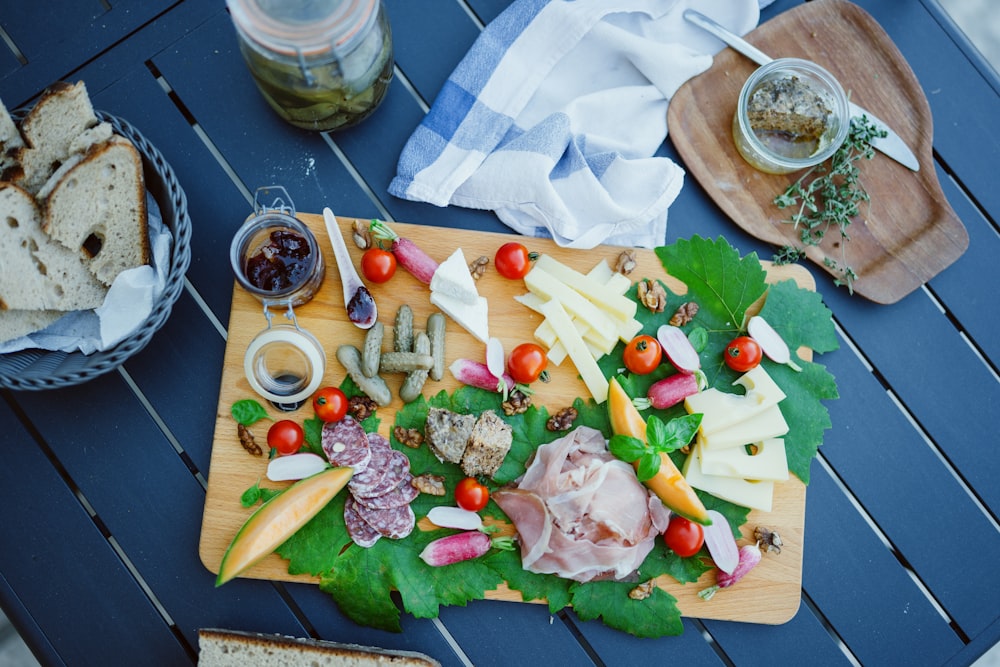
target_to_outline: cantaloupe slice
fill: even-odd
[[[660,452],[660,470],[651,478],[643,483],[655,493],[670,510],[692,521],[705,525],[712,523],[706,509],[694,490],[667,454]],[[613,378],[609,381],[608,406],[611,427],[614,433],[631,436],[646,442],[646,424],[628,395],[617,381]],[[634,465],[639,465],[637,460]]]
[[[224,584],[252,566],[271,553],[310,520],[344,488],[352,477],[353,469],[348,466],[328,469],[297,482],[259,507],[243,524],[224,554],[216,581],[216,587]]]

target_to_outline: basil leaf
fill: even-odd
[[[659,470],[661,462],[659,454],[655,452],[647,452],[640,457],[639,464],[636,474],[639,481],[645,482],[655,476]]]
[[[702,413],[696,413],[676,417],[665,424],[661,434],[663,439],[651,441],[657,450],[667,453],[681,448],[689,444],[695,437],[703,417]]]
[[[639,439],[631,436],[620,434],[615,434],[609,442],[609,450],[618,458],[626,462],[633,462],[646,453],[647,449],[646,445]]]
[[[242,399],[234,403],[231,408],[231,413],[234,419],[239,423],[245,426],[249,426],[261,419],[270,418],[262,405],[255,400],[251,399]]]
[[[242,493],[240,501],[243,507],[248,508],[257,503],[261,498],[262,490],[259,486],[259,481]]]

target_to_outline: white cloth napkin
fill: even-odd
[[[513,230],[531,236],[550,236],[563,247],[590,248],[603,243],[651,248],[664,242],[668,208],[682,188],[684,170],[667,157],[653,156],[667,135],[666,113],[669,100],[686,80],[706,70],[723,43],[682,19],[684,9],[694,8],[742,35],[754,27],[759,19],[758,0],[518,0],[488,25],[451,75],[427,115],[404,147],[388,192],[398,197],[444,206],[450,204],[493,211]]]
[[[147,192],[147,218],[153,264],[127,270],[118,275],[109,290],[102,305],[93,310],[69,312],[43,330],[0,344],[0,354],[14,352],[24,349],[38,349],[56,351],[91,353],[110,349],[135,331],[149,315],[166,286],[169,268],[172,239],[170,231],[163,223],[156,201]]]

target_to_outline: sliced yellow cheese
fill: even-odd
[[[702,442],[698,444],[701,468],[701,472],[707,475],[714,475],[752,480],[762,480],[783,481],[788,479],[788,470],[784,440],[780,438],[771,438],[752,444],[757,453],[751,455],[745,446],[716,450],[707,449]]]
[[[535,268],[542,270],[579,293],[589,301],[600,308],[604,312],[616,319],[626,321],[634,318],[638,303],[617,293],[605,284],[573,269],[558,261],[549,255],[543,254],[536,259]]]
[[[542,305],[543,313],[551,324],[577,370],[595,401],[599,404],[605,402],[607,398],[609,384],[589,349],[573,324],[566,310],[560,301],[553,299]]]
[[[701,436],[704,451],[717,450],[739,447],[739,446],[785,435],[788,431],[788,426],[778,405],[773,405],[746,420],[715,432],[707,436]]]
[[[689,414],[702,413],[703,417],[699,431],[703,436],[707,436],[754,417],[786,398],[784,393],[762,367],[758,366],[737,379],[734,383],[746,387],[745,395],[730,394],[711,388],[685,398],[685,407]]]
[[[593,303],[543,269],[536,266],[524,278],[525,285],[528,289],[546,300],[558,300],[567,313],[571,314],[590,325],[603,340],[617,339],[618,335],[616,322]]]
[[[688,483],[693,487],[742,506],[769,512],[772,508],[774,481],[754,481],[706,474],[702,471],[700,447],[696,444],[692,449],[686,460],[682,471]]]

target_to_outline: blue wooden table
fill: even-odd
[[[424,651],[446,664],[530,664],[763,664],[968,665],[1000,639],[1000,462],[997,418],[1000,414],[1000,269],[1000,193],[996,176],[1000,150],[1000,81],[933,0],[859,0],[891,36],[918,76],[934,116],[935,168],[948,199],[968,230],[971,246],[955,264],[895,305],[875,305],[833,286],[826,273],[809,266],[838,326],[841,348],[820,359],[837,378],[841,398],[830,404],[833,428],[813,465],[807,500],[802,603],[791,621],[777,626],[685,619],[683,637],[643,641],[564,612],[551,619],[545,606],[487,601],[442,610],[439,622],[404,616],[402,635],[372,630],[349,622],[316,586],[238,580],[218,589],[197,555],[232,286],[227,253],[235,222],[250,210],[250,192],[259,185],[281,183],[291,191],[300,210],[317,212],[328,205],[342,214],[493,231],[507,231],[491,213],[402,202],[386,193],[401,148],[450,73],[485,25],[508,4],[505,0],[388,0],[397,60],[396,78],[377,115],[358,128],[326,137],[287,127],[261,102],[237,50],[233,27],[222,0],[1,1],[0,23],[12,46],[0,47],[0,95],[9,109],[25,106],[53,81],[85,79],[97,108],[127,119],[165,154],[187,194],[194,229],[188,283],[171,317],[146,349],[115,371],[80,386],[48,391],[0,392],[0,605],[43,664],[187,664],[196,661],[198,627],[236,628]],[[691,235],[724,236],[740,250],[769,257],[773,250],[740,231],[690,178],[672,209],[666,242]],[[762,22],[799,3],[780,0],[763,12]]]

